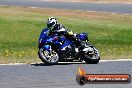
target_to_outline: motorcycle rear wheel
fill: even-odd
[[[98,59],[94,59],[88,58],[85,57],[84,60],[86,63],[91,64],[98,64],[100,57]]]
[[[93,48],[95,51],[93,57],[89,57],[87,54],[87,52],[83,57],[83,58],[86,63],[93,64],[97,64],[99,62],[100,58],[100,57],[99,53],[97,49],[93,47]]]

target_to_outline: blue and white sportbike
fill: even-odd
[[[46,64],[57,64],[59,62],[68,61],[72,62],[70,61],[81,61],[79,62],[85,61],[86,63],[95,64],[99,62],[100,58],[99,52],[94,46],[89,43],[88,39],[88,35],[86,33],[82,33],[75,35],[82,41],[83,47],[81,47],[77,48],[73,42],[69,39],[67,39],[63,36],[59,36],[56,34],[52,36],[48,36],[47,33],[49,29],[47,28],[43,30],[40,35],[39,40],[39,49],[38,53],[39,57],[42,61],[43,62]]]

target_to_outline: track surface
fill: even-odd
[[[38,7],[54,8],[61,9],[67,9],[80,10],[91,11],[106,12],[115,13],[128,14],[132,14],[132,4],[120,4],[104,3],[97,3],[81,2],[58,2],[47,0],[0,0],[0,5],[4,5],[23,6]]]
[[[76,75],[78,67],[81,66],[85,69],[87,73],[98,73],[96,74],[105,73],[103,74],[112,73],[117,73],[121,74],[122,73],[126,73],[132,75],[132,61],[111,61],[107,62],[101,62],[98,64],[70,64],[62,63],[58,65],[53,65],[49,66],[44,64],[40,64],[24,65],[0,65],[0,88],[80,88],[81,86],[76,83]],[[130,88],[132,87],[132,83],[128,84],[87,84],[81,87],[84,88]]]
[[[76,77],[77,70],[80,65],[85,69],[87,73],[98,73],[96,74],[104,73],[102,74],[115,73],[124,74],[126,73],[132,75],[132,61],[112,61],[108,62],[101,62],[98,64],[70,64],[62,63],[58,65],[53,65],[49,66],[44,64],[22,65],[0,65],[0,88],[80,88],[80,86],[77,84],[75,79]],[[71,9],[80,10],[93,11],[106,12],[119,13],[128,14],[132,14],[132,5],[122,4],[114,4],[94,3],[85,3],[61,2],[52,2],[40,1],[38,0],[36,3],[36,0],[0,0],[0,5],[26,6],[35,7],[58,8],[56,9]],[[87,84],[81,87],[83,88],[132,88],[132,83],[128,84]]]

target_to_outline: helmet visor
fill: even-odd
[[[47,26],[49,28],[54,27],[52,26],[56,23],[53,22],[52,23],[48,23]]]

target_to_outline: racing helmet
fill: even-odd
[[[48,18],[47,22],[46,20],[47,27],[51,29],[55,27],[57,23],[57,19],[55,17],[52,17]]]

